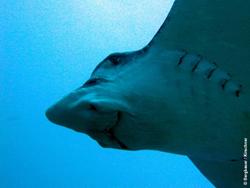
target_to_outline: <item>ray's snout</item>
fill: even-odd
[[[69,96],[64,97],[51,106],[46,110],[45,114],[49,121],[50,121],[53,123],[60,125],[64,125],[64,126],[72,123],[72,122],[75,118],[74,116],[75,108],[81,104],[76,96],[72,94],[67,95]]]
[[[75,92],[73,92],[68,95],[64,97],[57,102],[46,110],[45,114],[49,121],[56,124],[61,125],[68,127],[74,126],[71,124],[74,124],[82,119],[82,117],[79,117],[79,113],[80,109],[84,110],[86,101],[81,101],[79,95],[76,95]]]
[[[62,124],[63,122],[62,118],[63,118],[66,113],[65,110],[63,110],[59,108],[54,105],[50,107],[46,110],[45,114],[48,120],[52,122],[53,123],[58,124]]]
[[[58,101],[58,102],[48,108],[45,114],[49,121],[56,124],[72,129],[76,131],[86,133],[92,130],[102,131],[114,125],[117,120],[117,112],[116,107],[118,108],[115,101],[109,99],[101,98],[97,98],[91,94],[84,95],[78,92],[72,92],[72,93]]]
[[[55,124],[59,125],[72,129],[76,131],[84,132],[86,125],[83,125],[86,123],[86,119],[77,113],[75,112],[75,108],[70,108],[69,105],[64,105],[60,104],[63,103],[60,101],[54,105],[50,107],[46,110],[45,114],[49,121],[50,121]]]

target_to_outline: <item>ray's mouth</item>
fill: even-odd
[[[118,112],[117,116],[117,120],[113,127],[109,128],[106,128],[103,132],[110,140],[115,142],[119,145],[120,149],[128,150],[129,149],[127,145],[122,142],[115,134],[115,129],[119,124],[121,120],[121,112]],[[101,144],[100,142],[99,144],[103,146],[102,142]]]

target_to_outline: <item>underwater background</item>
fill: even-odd
[[[0,188],[7,188],[141,188],[212,188],[213,186],[209,183],[186,157],[157,151],[139,151],[135,152],[101,148],[97,143],[86,135],[49,123],[44,114],[45,110],[57,100],[82,84],[89,76],[96,65],[109,54],[113,52],[133,51],[141,48],[147,44],[158,30],[170,10],[173,0],[160,0],[156,1],[144,0],[137,1],[133,0],[75,0],[55,1],[49,0],[45,1],[39,0],[1,0],[0,9]]]

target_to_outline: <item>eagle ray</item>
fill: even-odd
[[[250,137],[250,62],[250,1],[236,0],[176,0],[170,12],[162,26],[147,46],[139,50],[132,52],[114,53],[105,58],[95,69],[87,82],[60,100],[46,111],[46,115],[50,121],[88,135],[94,139],[103,147],[131,150],[150,149],[180,154],[188,156],[204,175],[217,187],[224,187],[233,188],[243,186],[243,139]]]

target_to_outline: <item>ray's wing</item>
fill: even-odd
[[[168,16],[160,29],[150,43],[150,45],[157,47],[170,49],[183,49],[189,52],[199,54],[216,63],[223,69],[230,73],[234,79],[237,79],[244,86],[247,91],[247,93],[250,92],[250,35],[250,1],[244,0],[176,0]]]
[[[192,53],[199,54],[208,59],[216,63],[219,67],[232,75],[232,78],[236,80],[242,84],[245,94],[244,103],[248,106],[250,95],[250,10],[250,1],[244,0],[176,0],[168,16],[160,29],[150,43],[149,43],[152,47],[173,50],[177,49],[186,51]],[[218,187],[237,187],[233,184],[242,185],[239,169],[241,169],[238,164],[228,163],[209,162],[191,158],[194,163],[202,172],[209,179]],[[230,180],[227,179],[231,176]],[[222,185],[229,184],[226,186]]]
[[[210,161],[202,160],[191,158],[190,158],[192,162],[196,165],[198,169],[202,170],[201,171],[216,187],[221,188],[232,188],[243,187],[243,173],[239,172],[239,168],[243,171],[242,165],[243,167],[243,163],[240,161],[233,161],[235,162],[229,161],[222,162]]]

